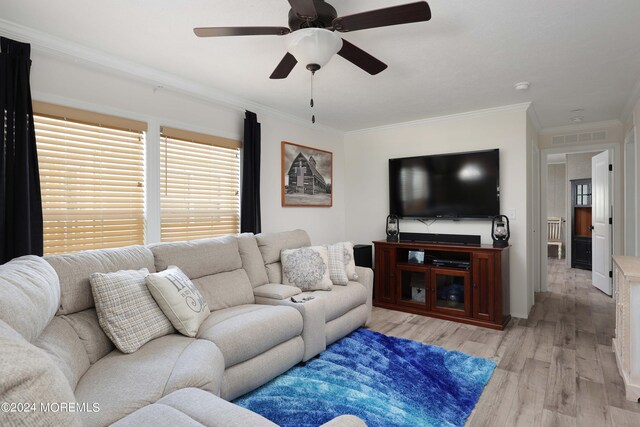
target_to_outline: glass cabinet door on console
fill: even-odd
[[[423,266],[398,265],[397,270],[398,293],[396,296],[396,302],[405,305],[413,306],[422,308],[426,308],[428,301],[426,296],[428,292],[428,278],[427,269]]]
[[[431,297],[431,311],[457,315],[471,316],[471,298],[470,275],[469,271],[449,269],[445,268],[432,268],[430,281]]]

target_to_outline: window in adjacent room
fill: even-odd
[[[34,114],[43,206],[44,228],[44,255],[78,252],[82,250],[117,247],[144,243],[144,139],[146,123],[48,104],[34,102]]]
[[[239,233],[240,221],[239,215],[240,165],[239,153],[240,141],[165,127],[161,130],[160,152],[161,190],[161,241],[188,240],[235,233]]]

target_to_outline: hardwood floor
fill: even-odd
[[[615,324],[614,301],[591,285],[591,272],[568,268],[557,260],[549,260],[549,292],[536,294],[536,302],[528,319],[512,319],[505,331],[498,331],[374,307],[370,329],[389,335],[412,339],[494,360],[498,364],[466,426],[640,426],[640,403],[625,401],[622,382],[611,347]]]

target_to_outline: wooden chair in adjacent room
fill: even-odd
[[[561,259],[562,255],[562,249],[563,243],[561,239],[562,237],[561,229],[562,225],[562,217],[549,217],[547,223],[548,221],[548,246],[558,246],[558,259]]]

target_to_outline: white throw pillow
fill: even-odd
[[[90,282],[100,326],[118,349],[124,353],[133,353],[148,341],[175,332],[172,324],[159,307],[147,288],[145,278],[150,272],[145,268],[140,270],[123,270],[112,273],[93,273],[90,277]]]
[[[207,303],[197,288],[186,275],[176,266],[169,266],[165,271],[149,274],[146,278],[146,284],[151,294],[164,313],[178,331],[182,334],[191,337],[195,337],[201,324],[211,314]]]
[[[355,259],[354,254],[354,246],[353,242],[348,241],[346,242],[342,242],[344,253],[344,257],[345,269],[347,277],[351,280],[357,280],[359,277],[356,271]]]
[[[329,273],[327,248],[323,246],[314,246],[295,249],[281,250],[281,258],[283,277],[283,284],[297,287],[304,291],[317,290],[332,290],[332,284]]]
[[[330,278],[333,284],[347,286],[349,279],[346,273],[345,263],[345,246],[341,243],[337,243],[335,244],[327,245],[328,257],[328,262]]]

